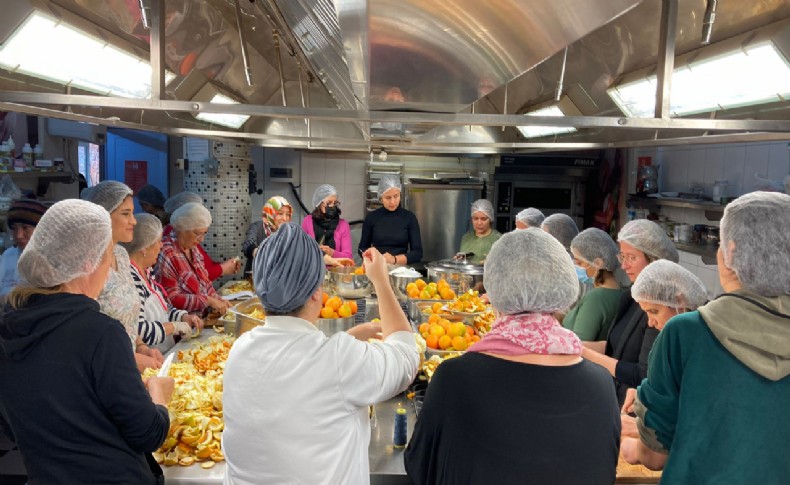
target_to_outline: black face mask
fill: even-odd
[[[329,206],[325,208],[325,217],[328,219],[336,219],[339,215],[339,209],[336,207],[329,207]]]

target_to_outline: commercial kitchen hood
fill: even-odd
[[[786,61],[790,52],[790,0],[716,3],[714,16],[705,14],[712,0],[365,0],[146,0],[142,2],[108,2],[101,0],[6,0],[0,24],[0,41],[5,46],[12,35],[34,12],[81,30],[119,51],[150,61],[152,99],[126,99],[88,91],[88,85],[37,76],[10,64],[0,70],[0,109],[190,136],[237,139],[251,143],[312,149],[365,151],[385,149],[391,153],[485,153],[779,139],[790,138],[790,106],[782,94],[763,103],[679,116],[628,118],[606,92],[635,78],[659,74],[668,56],[679,64],[704,57],[726,45],[749,46],[758,41],[770,42]],[[553,105],[558,98],[564,116],[532,116],[529,125],[565,129],[566,133],[536,136],[536,130],[520,130],[528,113]],[[242,123],[237,130],[194,118],[196,114],[234,114]],[[216,92],[240,104],[212,103],[206,92]],[[150,7],[147,24],[143,22],[140,6]],[[166,72],[176,77],[166,84]],[[46,35],[39,42],[46,49]]]

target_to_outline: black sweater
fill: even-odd
[[[34,295],[21,310],[8,310],[0,319],[0,411],[7,422],[22,454],[31,484],[42,483],[98,483],[135,484],[156,483],[144,454],[156,450],[165,439],[169,428],[167,409],[152,402],[136,367],[128,336],[119,322],[101,313],[97,302],[82,294]]]
[[[407,258],[407,263],[415,263],[421,261],[423,254],[419,224],[415,215],[399,206],[395,211],[390,211],[383,207],[368,214],[364,220],[359,247],[360,254],[372,246],[378,249],[382,254],[388,253],[394,256],[404,254]]]
[[[460,357],[446,361],[439,367],[428,387],[424,403],[405,454],[406,472],[414,484],[585,484],[612,484],[615,479],[619,448],[621,423],[611,377],[603,368],[588,361],[569,366],[540,366],[509,361],[478,353],[468,353]]]

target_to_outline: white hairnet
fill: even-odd
[[[172,214],[179,208],[185,204],[190,203],[194,203],[203,204],[203,199],[199,194],[188,191],[184,191],[172,196],[165,201],[164,206],[164,211],[168,214]]]
[[[537,230],[513,231],[504,235],[494,244],[486,259],[484,267],[484,284],[493,307],[503,314],[533,313],[548,313],[567,310],[577,299],[579,291],[579,282],[572,262],[565,250],[558,241],[548,234]]]
[[[668,237],[663,229],[655,223],[646,219],[639,219],[627,222],[619,232],[617,242],[625,242],[655,260],[664,259],[677,263],[679,260],[679,254],[674,244]]]
[[[337,191],[335,187],[331,185],[327,184],[322,184],[315,190],[312,199],[313,208],[317,208],[326,198],[333,195],[337,195]]]
[[[110,180],[105,180],[94,186],[85,188],[81,191],[80,198],[87,201],[92,202],[101,206],[111,213],[121,205],[125,198],[133,194],[133,190],[121,182]]]
[[[678,264],[667,260],[658,260],[651,263],[642,270],[631,288],[631,296],[636,301],[663,305],[670,308],[682,308],[694,310],[703,305],[707,302],[707,290],[699,278],[689,271]]]
[[[520,221],[530,227],[540,227],[543,222],[545,218],[544,214],[539,210],[535,208],[530,207],[519,212],[516,217],[516,220]]]
[[[494,221],[494,211],[493,206],[491,202],[485,199],[478,199],[472,203],[471,208],[471,215],[474,216],[475,212],[482,212],[488,217],[490,221]]]
[[[106,209],[94,203],[76,199],[68,199],[52,205],[42,217],[18,261],[18,271],[22,278],[34,287],[43,288],[50,288],[73,280],[81,276],[93,273],[100,262],[111,241],[112,227],[110,215]]]
[[[162,237],[163,228],[160,220],[154,215],[146,213],[134,214],[137,222],[134,228],[134,235],[132,241],[127,243],[122,242],[120,243],[127,251],[130,255],[149,247]]]
[[[570,247],[573,256],[597,268],[613,272],[619,267],[618,255],[619,249],[617,245],[608,233],[598,228],[588,228],[577,235],[572,241]]]
[[[187,203],[178,208],[171,216],[170,223],[177,231],[184,231],[200,229],[209,227],[212,222],[212,217],[210,212],[202,204],[194,203]]]
[[[565,214],[558,213],[546,217],[541,225],[541,229],[553,236],[567,249],[569,249],[572,240],[579,232],[578,227],[572,218]]]
[[[720,225],[720,237],[722,253],[725,265],[733,270],[744,288],[762,296],[771,297],[790,294],[790,195],[771,192],[754,192],[741,196],[726,206]],[[734,243],[734,248],[728,248],[730,242]]]
[[[395,188],[401,191],[402,187],[401,182],[399,177],[394,175],[385,175],[381,177],[378,183],[377,190],[377,195],[378,199],[381,199],[384,193],[389,190]]]

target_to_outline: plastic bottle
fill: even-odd
[[[33,149],[33,165],[34,169],[36,166],[36,162],[39,160],[43,159],[43,148],[39,145],[41,144],[36,144],[34,148]],[[44,168],[43,168],[40,170],[48,170]]]
[[[7,143],[9,151],[9,155],[12,160],[14,160],[16,156],[15,148],[15,144],[12,137],[9,137]]]
[[[25,166],[25,171],[31,171],[33,166],[33,150],[29,143],[25,143],[25,144],[22,150],[23,158]]]
[[[9,171],[9,167],[11,163],[10,154],[7,143],[3,141],[0,145],[0,172],[5,172]]]

